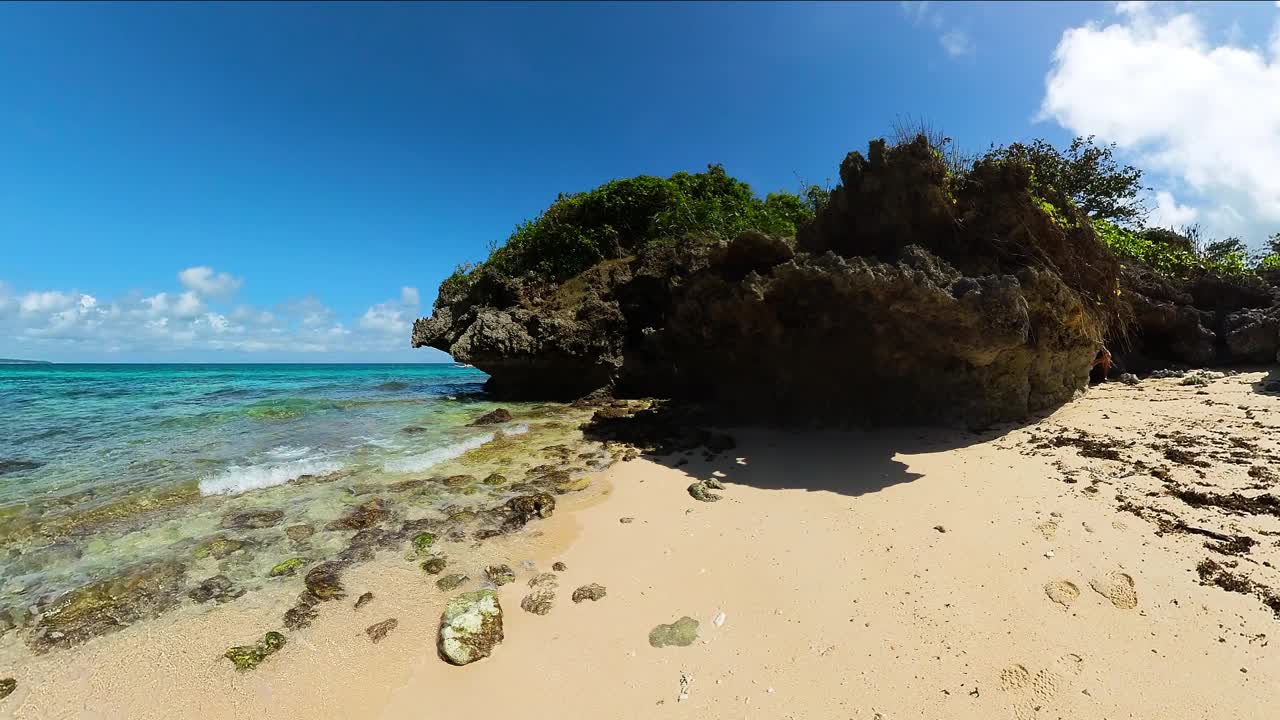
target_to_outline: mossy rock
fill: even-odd
[[[697,638],[699,622],[685,615],[672,624],[662,624],[655,627],[649,634],[649,644],[657,649],[673,645],[682,647],[691,645]]]
[[[446,487],[455,488],[463,487],[474,483],[478,480],[475,476],[466,474],[459,474],[444,478],[442,482]]]
[[[224,655],[227,659],[231,660],[237,670],[243,671],[255,668],[268,657],[276,652],[286,644],[286,638],[275,630],[265,634],[262,640],[251,646],[238,646],[228,649]]]
[[[560,494],[585,490],[591,483],[591,478],[587,476],[582,476],[556,485],[556,492]]]
[[[706,481],[700,481],[692,484],[688,487],[688,493],[695,499],[704,502],[714,502],[720,500],[721,496],[710,492],[710,487]]]
[[[224,517],[220,527],[228,529],[259,529],[273,527],[279,524],[283,521],[285,514],[283,510],[261,508],[234,512]]]
[[[492,590],[479,590],[463,594],[450,600],[442,614],[438,636],[438,652],[443,659],[454,665],[465,665],[487,657],[503,639],[503,620],[502,609],[496,592]]]
[[[361,530],[372,527],[390,518],[391,514],[391,504],[387,500],[380,498],[373,498],[351,509],[342,516],[328,525],[327,530]]]
[[[496,586],[501,586],[515,581],[516,578],[514,570],[508,565],[504,564],[485,566],[484,571],[487,578]]]
[[[345,563],[338,561],[326,561],[311,569],[305,577],[304,582],[309,592],[321,601],[340,599],[345,597],[345,592],[340,580],[341,571],[347,567]]]
[[[491,486],[499,486],[504,485],[509,481],[502,473],[494,472],[486,476],[482,481],[483,484]]]
[[[412,543],[415,553],[419,555],[424,555],[430,550],[437,538],[434,533],[426,532],[422,532],[415,535],[412,539]]]
[[[201,559],[210,557],[220,560],[225,558],[247,546],[246,542],[221,535],[217,535],[196,546],[192,553],[194,558]]]
[[[429,574],[438,574],[444,570],[448,563],[444,556],[433,556],[422,563],[421,568]]]
[[[272,567],[268,573],[269,577],[292,576],[306,564],[306,559],[299,557],[293,557],[279,563]]]
[[[470,523],[476,520],[477,516],[476,512],[469,510],[463,510],[452,513],[448,518],[448,521],[459,524],[465,524]]]
[[[66,593],[42,608],[35,630],[28,642],[36,652],[43,652],[54,646],[69,647],[95,636],[123,628],[138,620],[158,615],[176,605],[182,591],[185,566],[175,562],[154,562],[132,566],[111,577],[91,583]]]
[[[580,603],[586,600],[597,601],[603,598],[607,595],[607,591],[605,587],[596,583],[592,583],[580,587],[573,592],[572,599],[574,603]]]
[[[308,524],[297,524],[285,528],[286,535],[292,542],[300,542],[309,538],[315,533],[314,527]]]
[[[436,586],[442,591],[451,591],[457,588],[469,580],[468,576],[457,573],[453,573],[439,578],[436,582]]]

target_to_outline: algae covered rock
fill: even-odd
[[[447,559],[442,556],[433,556],[421,563],[421,568],[429,574],[440,574],[447,565]]]
[[[672,624],[661,624],[655,627],[649,634],[649,644],[657,649],[669,646],[689,646],[696,640],[699,622],[685,615]]]
[[[283,521],[285,514],[283,510],[275,509],[259,508],[233,512],[224,517],[220,527],[227,529],[259,529],[273,527]]]
[[[574,603],[580,603],[585,600],[598,601],[606,596],[607,592],[605,586],[593,583],[579,587],[572,593],[572,599]]]
[[[552,569],[556,572],[563,572],[567,570],[567,566],[563,561],[558,561],[553,564]]]
[[[217,575],[206,579],[188,593],[189,597],[199,604],[213,600],[222,603],[239,597],[245,593],[243,589],[238,590],[234,589],[232,581],[225,575]]]
[[[707,481],[700,481],[692,484],[687,489],[689,494],[695,499],[704,502],[714,502],[722,499],[720,495],[710,492],[711,486]]]
[[[283,617],[283,626],[289,630],[296,630],[309,627],[318,615],[317,603],[321,601],[309,593],[304,593],[295,606],[286,611]]]
[[[576,478],[572,478],[556,484],[555,491],[559,494],[563,494],[585,490],[591,483],[591,478],[588,476],[581,476]]]
[[[368,627],[365,631],[371,641],[375,644],[379,642],[398,626],[398,619],[392,618],[374,624]]]
[[[300,557],[294,557],[283,561],[273,566],[268,573],[268,577],[292,576],[307,563],[305,559]]]
[[[491,473],[482,480],[483,484],[491,486],[500,486],[505,484],[509,481],[503,474],[496,472]]]
[[[241,671],[253,669],[268,657],[276,652],[286,644],[286,638],[275,630],[265,634],[263,638],[254,645],[232,647],[225,652],[223,656],[232,661],[236,669]]]
[[[242,549],[248,545],[244,541],[227,537],[223,535],[217,535],[196,546],[193,552],[193,557],[200,560],[209,557],[221,560]]]
[[[389,502],[381,498],[373,498],[351,509],[342,516],[329,524],[326,529],[335,530],[360,530],[372,527],[391,517],[391,506]]]
[[[443,591],[450,591],[457,588],[470,579],[464,574],[453,573],[439,578],[436,582],[436,586]]]
[[[509,565],[503,564],[485,566],[484,571],[487,578],[496,586],[501,586],[515,581],[515,573]]]
[[[499,408],[484,414],[474,420],[470,425],[475,426],[480,426],[498,424],[509,422],[512,420],[512,414],[506,408]]]
[[[525,596],[521,602],[521,608],[527,612],[541,616],[548,614],[553,607],[555,596],[554,590],[538,590]]]
[[[340,579],[341,573],[345,568],[347,564],[337,561],[326,561],[312,568],[306,575],[304,580],[307,590],[320,600],[324,601],[338,599],[345,597],[345,592]]]
[[[358,597],[354,605],[354,609],[358,610],[366,604],[370,602],[374,599],[374,594],[371,592],[365,592]]]
[[[0,679],[0,700],[6,698],[16,690],[17,684],[16,680],[13,678]]]
[[[297,524],[285,528],[286,535],[292,542],[301,542],[311,537],[315,532],[314,527],[308,524]]]
[[[423,532],[415,535],[412,539],[412,543],[415,553],[419,555],[426,555],[436,540],[436,534],[428,532]]]
[[[54,646],[70,647],[95,636],[120,629],[142,619],[155,616],[175,606],[182,592],[185,566],[176,562],[166,561],[134,565],[115,576],[94,582],[63,594],[42,608],[38,620],[27,642],[35,652],[44,652]]]
[[[533,519],[538,518],[544,519],[551,516],[555,508],[555,499],[550,494],[544,493],[518,496],[507,501],[506,506],[509,512],[508,524],[517,527],[521,527]]]
[[[455,665],[465,665],[489,656],[493,650],[503,639],[503,620],[502,609],[496,592],[492,590],[477,590],[450,599],[441,617],[438,638],[438,651],[443,659]]]

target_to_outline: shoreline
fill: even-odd
[[[236,672],[220,653],[272,629],[296,593],[283,589],[257,592],[208,611],[192,606],[16,668],[18,691],[0,703],[0,714],[16,717],[165,717],[184,707],[208,717],[407,717],[520,713],[521,717],[654,717],[867,718],[1216,717],[1263,718],[1280,698],[1280,660],[1268,640],[1280,621],[1255,594],[1228,591],[1196,574],[1205,559],[1262,587],[1280,587],[1280,518],[1265,512],[1226,511],[1211,501],[1234,492],[1274,492],[1280,398],[1253,391],[1260,372],[1184,385],[1175,379],[1104,385],[1037,421],[983,433],[928,429],[845,432],[732,431],[738,447],[710,461],[698,452],[614,464],[585,491],[557,497],[557,512],[522,535],[496,538],[450,567],[473,577],[484,563],[508,562],[518,580],[499,589],[506,636],[490,657],[459,669],[436,657],[436,631],[445,598],[415,564],[389,553],[347,572],[347,599],[326,603],[312,627],[288,634],[288,644],[254,671]],[[538,617],[519,608],[530,577],[564,561],[551,613]],[[698,639],[689,647],[650,647],[648,631],[684,616],[698,620]],[[1220,535],[1254,538],[1255,546],[1233,554],[1206,548],[1209,536],[1178,530],[1176,522]],[[720,502],[698,503],[686,491],[690,482],[723,474]],[[573,589],[592,582],[608,588],[599,601],[571,602]],[[400,625],[375,645],[364,628],[394,616]],[[1179,498],[1190,488],[1211,500],[1197,506]],[[350,606],[368,589],[376,598],[358,611]]]

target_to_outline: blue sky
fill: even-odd
[[[66,361],[428,361],[441,354],[408,350],[408,322],[429,312],[437,284],[461,261],[483,259],[486,246],[544,208],[559,192],[587,189],[614,177],[693,170],[717,161],[762,193],[832,178],[843,155],[888,131],[898,116],[925,117],[970,150],[1040,135],[1060,144],[1086,131],[1120,142],[1127,157],[1148,167],[1158,217],[1172,223],[1195,222],[1257,243],[1268,226],[1280,230],[1280,182],[1269,180],[1280,161],[1280,11],[1270,3],[1230,5],[885,3],[597,4],[5,3],[0,11],[0,355]],[[1251,140],[1249,152],[1202,139],[1221,124],[1221,134]]]

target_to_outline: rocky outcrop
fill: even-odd
[[[620,395],[669,397],[705,401],[734,413],[738,419],[791,423],[881,421],[981,423],[1018,418],[1067,401],[1085,385],[1094,354],[1108,329],[1124,323],[1116,291],[1119,266],[1081,218],[1052,217],[1029,191],[1029,175],[1019,166],[982,162],[962,185],[951,185],[940,159],[923,140],[893,148],[874,142],[868,156],[852,152],[841,166],[841,182],[826,209],[793,240],[749,231],[729,240],[694,238],[642,246],[630,256],[608,260],[559,285],[503,276],[483,267],[468,282],[443,286],[432,316],[414,323],[413,345],[436,347],[491,374],[487,390],[498,396],[570,399],[607,386]]]
[[[1121,276],[1121,294],[1132,305],[1134,319],[1125,337],[1108,338],[1117,360],[1112,373],[1129,372],[1143,373],[1170,367],[1195,367],[1275,362],[1280,348],[1280,293],[1258,277],[1203,275],[1193,280],[1170,278],[1138,265],[1126,265]]]

